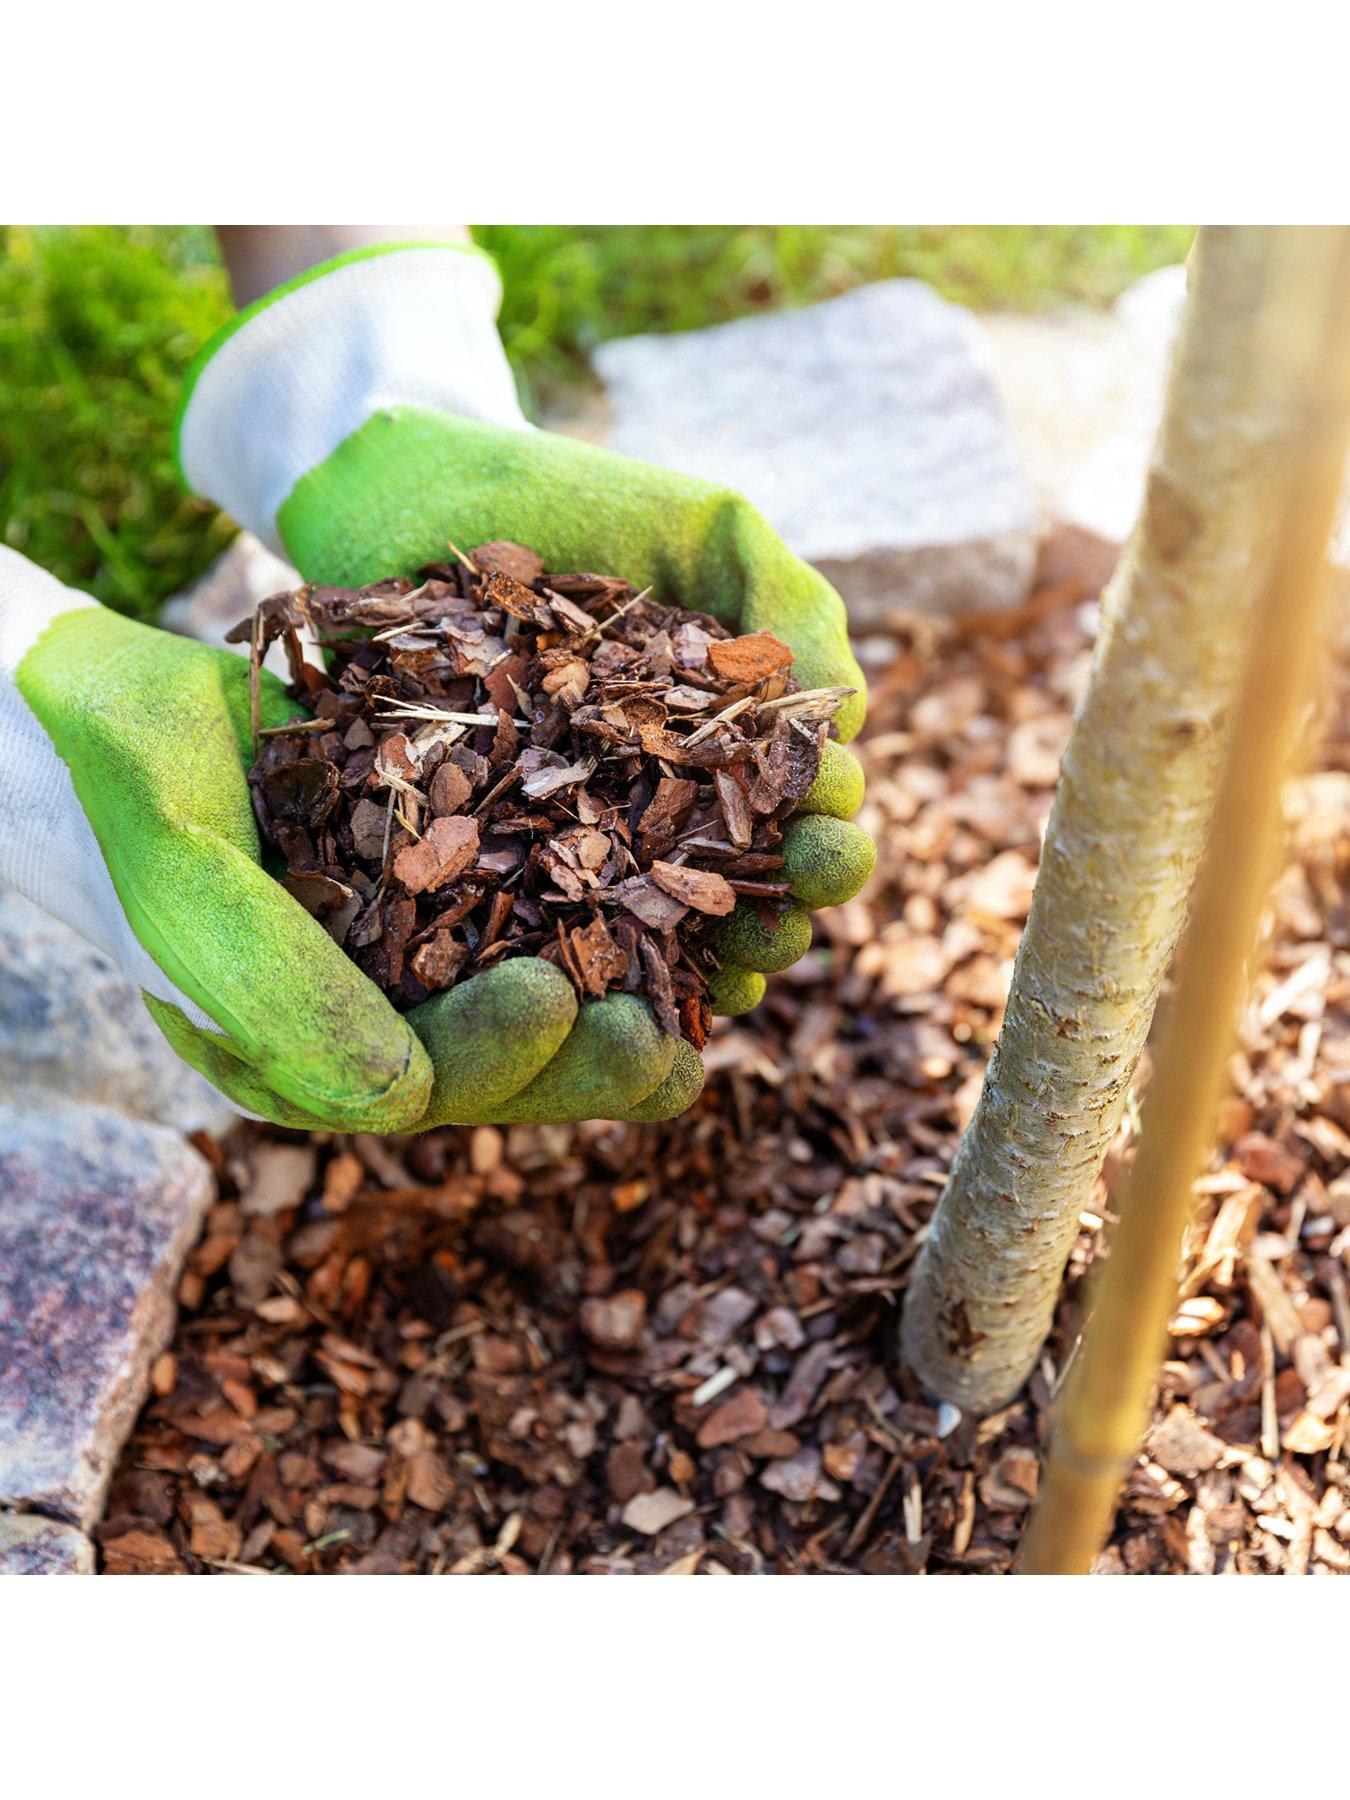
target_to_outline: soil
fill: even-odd
[[[882,857],[865,895],[816,921],[816,946],[751,1015],[713,1028],[704,1096],[670,1124],[442,1130],[414,1139],[323,1137],[245,1126],[224,1145],[203,1139],[221,1190],[182,1283],[180,1325],[116,1475],[99,1539],[106,1572],[1005,1572],[1035,1496],[1049,1401],[1074,1338],[1083,1272],[1101,1232],[1134,1126],[1127,1119],[1082,1228],[1051,1340],[1023,1396],[983,1422],[926,1403],[896,1362],[897,1307],[998,1026],[1070,712],[1086,672],[1100,568],[1063,535],[1047,545],[1036,595],[1019,616],[907,625],[862,647],[872,678],[866,814]],[[1343,1573],[1350,1568],[1350,903],[1350,687],[1343,669],[1318,767],[1290,791],[1291,858],[1271,903],[1269,950],[1244,1019],[1213,1160],[1202,1181],[1153,1419],[1100,1565],[1107,1572]]]

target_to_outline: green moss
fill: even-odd
[[[0,232],[0,532],[5,541],[60,577],[135,617],[152,618],[161,602],[201,570],[233,534],[234,527],[211,507],[186,497],[178,486],[171,455],[171,423],[180,379],[196,348],[230,310],[211,235],[203,229],[81,227],[44,230],[14,227]]]

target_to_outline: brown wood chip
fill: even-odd
[[[718,873],[657,860],[652,863],[651,878],[667,893],[697,911],[714,916],[722,916],[730,912],[736,904],[736,893],[724,877]]]
[[[710,642],[707,647],[708,661],[717,673],[737,683],[755,683],[792,666],[794,656],[790,647],[770,632],[761,631],[728,640]]]
[[[473,819],[461,817],[444,817],[433,820],[420,840],[403,848],[394,859],[394,874],[411,895],[416,895],[442,887],[460,875],[473,861],[479,846],[479,827]]]

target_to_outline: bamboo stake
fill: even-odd
[[[1176,991],[1161,1032],[1154,1073],[1145,1098],[1141,1136],[1083,1338],[1056,1410],[1042,1490],[1019,1556],[1019,1574],[1088,1572],[1109,1532],[1119,1489],[1142,1434],[1174,1300],[1183,1239],[1224,1082],[1227,1053],[1246,982],[1246,969],[1280,842],[1281,792],[1319,667],[1326,545],[1335,520],[1350,436],[1350,229],[1284,232],[1263,349],[1285,361],[1298,427],[1279,468],[1271,471],[1281,512],[1273,555],[1252,622],[1246,666],[1208,848],[1200,872]]]

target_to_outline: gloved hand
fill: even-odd
[[[190,378],[180,416],[179,455],[187,485],[217,502],[316,581],[355,586],[444,557],[447,548],[506,538],[530,545],[550,568],[614,573],[670,602],[711,613],[742,631],[772,630],[797,652],[793,673],[805,687],[847,685],[858,690],[837,717],[841,740],[857,732],[865,709],[863,677],[849,649],[842,604],[825,579],[791,554],[759,514],[734,493],[527,426],[493,323],[500,292],[493,266],[474,251],[440,245],[391,247],[336,260],[248,308],[205,349]],[[621,994],[581,1005],[559,970],[535,958],[515,958],[426,1002],[406,1015],[430,1054],[436,1077],[423,1126],[452,1122],[671,1117],[689,1104],[703,1083],[698,1053],[660,1032],[646,1005]],[[875,847],[849,820],[862,799],[861,767],[841,743],[829,743],[819,777],[784,840],[796,903],[773,933],[743,904],[720,927],[725,966],[712,986],[715,1011],[744,1012],[763,995],[765,973],[793,963],[810,945],[809,909],[851,898],[872,871]],[[207,1044],[176,1020],[167,1026],[181,1053],[202,1068]]]
[[[642,1002],[621,994],[578,1007],[572,986],[555,966],[529,957],[506,962],[400,1017],[303,910],[261,868],[243,771],[252,755],[242,661],[141,628],[64,589],[11,552],[0,552],[0,744],[5,770],[0,875],[110,951],[139,982],[163,1031],[185,1058],[245,1109],[296,1127],[393,1131],[453,1122],[672,1117],[697,1095],[703,1072],[693,1048],[663,1034]],[[799,652],[795,673],[808,685],[858,685],[860,695],[838,717],[845,736],[861,722],[861,678],[848,651],[839,599],[735,495],[528,430],[492,322],[498,289],[490,265],[463,250],[406,248],[350,258],[246,310],[203,355],[180,417],[180,451],[188,478],[316,578],[358,582],[442,555],[445,545],[508,535],[532,544],[552,566],[609,570],[747,629],[772,628]],[[871,870],[872,846],[844,821],[861,799],[860,769],[833,744],[785,849],[803,907],[847,899]],[[719,1011],[744,1011],[763,992],[762,970],[788,966],[810,942],[804,910],[793,911],[771,937],[748,912],[724,922],[727,963],[714,993]],[[269,680],[263,705],[270,722],[294,709]]]
[[[433,1075],[428,1057],[412,1029],[315,922],[262,869],[244,769],[252,759],[247,670],[239,657],[133,623],[66,588],[13,551],[0,546],[0,881],[16,887],[112,956],[137,983],[172,1041],[187,1031],[201,1050],[195,1065],[242,1107],[287,1125],[384,1131],[413,1128],[424,1113]],[[269,678],[264,705],[273,723],[296,711],[280,684]]]

